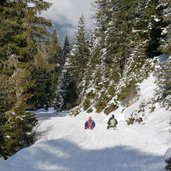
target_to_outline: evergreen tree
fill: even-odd
[[[42,40],[41,43],[41,47],[42,51],[41,52],[43,56],[38,56],[35,60],[35,64],[37,65],[33,67],[32,76],[34,80],[34,85],[30,88],[28,92],[33,96],[28,100],[29,104],[34,104],[34,108],[39,108],[43,107],[48,108],[48,107],[53,105],[53,102],[55,97],[56,85],[59,73],[59,65],[57,59],[58,53],[60,48],[59,47],[56,32],[55,32],[51,35],[49,35],[49,40]]]
[[[167,26],[167,22],[166,24],[163,19],[164,19],[163,10],[167,7],[159,0],[156,0],[152,1],[148,1],[147,3],[147,7],[146,11],[148,15],[149,19],[148,17],[149,23],[148,22],[149,35],[149,40],[148,45],[147,54],[149,58],[154,58],[152,57],[157,56],[161,54],[159,47],[161,45],[160,40],[164,35],[161,34],[164,27],[165,28]]]
[[[158,87],[156,91],[156,93],[157,101],[161,103],[160,104],[164,107],[169,110],[171,110],[171,80],[171,57],[169,57],[166,61],[159,63],[159,68],[157,68],[156,73],[157,79],[157,83]]]
[[[162,56],[161,54],[161,59],[163,56],[167,57],[167,59],[163,61],[159,62],[159,66],[156,71],[157,81],[158,88],[156,91],[157,101],[159,101],[161,105],[165,107],[166,109],[171,110],[170,105],[171,107],[171,56],[170,58],[171,52],[171,45],[170,41],[171,33],[171,12],[170,14],[171,8],[171,2],[166,0],[162,0],[161,3],[162,3],[164,7],[162,12],[163,19],[167,27],[163,27],[163,30],[161,34],[164,36],[162,38],[161,36],[160,48],[163,54]]]
[[[6,152],[8,155],[12,155],[13,154],[19,150],[32,144],[34,139],[34,132],[33,127],[36,126],[37,122],[37,120],[35,114],[27,112],[24,111],[26,110],[22,107],[17,107],[19,108],[15,108],[15,110],[11,112],[10,111],[6,113],[6,117],[7,121],[5,125],[5,144]]]
[[[93,104],[95,101],[95,107],[98,113],[105,109],[110,102],[115,110],[117,107],[116,101],[112,97],[116,96],[116,91],[117,85],[123,73],[125,65],[129,57],[131,46],[132,26],[134,17],[133,12],[136,5],[136,1],[108,1],[104,0],[102,1],[96,1],[97,7],[97,12],[96,16],[97,22],[97,28],[95,32],[96,37],[95,40],[98,43],[94,43],[92,54],[93,56],[91,60],[96,62],[95,68],[96,66],[95,73],[90,75],[95,75],[93,80],[92,86],[94,85],[97,92],[93,92],[96,94]]]
[[[81,96],[84,85],[83,80],[87,67],[87,65],[90,55],[89,43],[87,38],[87,34],[85,28],[85,20],[83,15],[79,18],[77,30],[75,35],[74,42],[73,46],[64,66],[63,71],[63,75],[64,81],[61,88],[61,99],[63,106],[63,108],[68,109],[69,109],[77,105],[79,100],[78,101],[78,96],[81,100],[82,94]]]
[[[112,1],[104,0],[95,1],[97,8],[96,16],[97,24],[95,32],[95,42],[94,42],[90,60],[94,64],[90,64],[93,69],[89,69],[89,75],[92,75],[89,87],[93,88],[93,91],[87,91],[87,96],[84,101],[83,105],[85,110],[89,110],[91,107],[95,106],[97,112],[106,111],[107,114],[110,111],[115,110],[120,102],[125,105],[129,105],[134,102],[134,98],[137,94],[138,88],[136,83],[139,83],[148,76],[152,69],[151,61],[149,59],[162,53],[160,47],[161,44],[160,39],[166,37],[162,33],[162,29],[169,25],[164,20],[164,16],[162,13],[167,7],[160,1],[141,1],[137,0],[127,1],[122,1],[114,0]]]
[[[49,3],[42,1],[31,0],[32,6],[29,6],[28,1],[20,0],[22,1],[1,1],[0,6],[0,46],[0,90],[1,94],[0,103],[1,110],[0,111],[0,121],[2,125],[0,127],[0,139],[1,137],[0,145],[1,155],[7,154],[9,155],[21,148],[30,144],[33,140],[33,136],[27,137],[28,132],[32,130],[36,123],[31,114],[25,113],[23,108],[28,109],[43,105],[51,98],[52,92],[50,86],[52,86],[52,78],[58,65],[52,60],[56,55],[58,51],[58,45],[56,37],[48,31],[51,26],[51,22],[37,14],[44,10],[48,9]],[[17,132],[14,127],[18,125],[16,124],[22,123],[26,126],[28,121],[29,129],[25,132],[24,128],[19,131],[23,136],[21,141],[17,141]],[[42,97],[45,97],[43,93],[46,89],[46,100],[44,103],[37,101],[36,93],[38,89]],[[40,84],[38,73],[45,76],[45,82]],[[7,146],[8,138],[12,138],[12,139]],[[15,142],[14,148],[9,144]],[[13,123],[15,125],[12,130],[11,128]],[[5,136],[11,134],[11,137]],[[18,110],[22,107],[22,111]],[[22,119],[19,122],[18,118]],[[13,116],[14,112],[16,116]],[[32,135],[31,131],[29,135]]]
[[[65,39],[62,51],[62,55],[61,60],[62,64],[60,65],[64,66],[66,59],[67,58],[69,54],[71,49],[70,44],[70,43],[67,36],[66,35]]]
[[[166,162],[166,166],[165,167],[167,171],[171,171],[171,158],[168,159],[164,162]]]
[[[163,53],[169,56],[171,55],[171,44],[170,40],[171,32],[171,2],[168,0],[161,0],[161,2],[165,8],[164,7],[163,13],[163,17],[164,15],[163,19],[166,24],[165,28],[164,26],[163,28],[162,35],[164,35],[164,38],[163,36],[161,40],[161,44],[160,48]]]
[[[64,94],[66,93],[64,93],[66,89],[69,77],[69,74],[65,72],[67,72],[65,67],[64,66],[69,56],[71,49],[70,43],[67,37],[66,35],[63,47],[61,50],[61,53],[59,55],[59,60],[60,68],[59,73],[60,73],[58,78],[57,85],[57,89],[55,94],[56,96],[55,101],[54,103],[57,108],[61,110],[62,110],[64,103]],[[67,103],[66,101],[65,103]]]
[[[85,71],[87,62],[88,62],[89,52],[89,46],[86,34],[85,25],[85,20],[83,14],[78,21],[77,31],[75,35],[74,44],[71,53],[70,59],[72,70],[71,72],[74,77],[76,77],[77,82],[78,81],[83,78],[82,77]],[[79,84],[78,82],[77,85]]]
[[[12,1],[14,2],[10,2],[4,3],[1,7],[2,12],[1,19],[2,20],[1,29],[2,35],[0,36],[1,40],[1,49],[0,47],[1,55],[1,70],[3,74],[8,75],[9,79],[11,83],[10,84],[14,86],[13,89],[14,89],[13,94],[15,98],[16,104],[17,106],[21,103],[26,103],[27,99],[30,98],[30,93],[27,94],[29,87],[33,86],[32,75],[32,68],[37,67],[39,58],[44,59],[44,54],[41,48],[41,40],[49,35],[48,31],[43,26],[50,26],[50,22],[44,18],[36,16],[37,12],[47,8],[49,4],[44,2],[30,1],[36,5],[32,7],[26,6],[28,5],[26,1],[22,1],[18,2]],[[23,84],[24,81],[27,84]]]
[[[7,101],[6,101],[2,98],[4,94],[1,92],[0,95],[1,95],[0,104],[0,157],[4,157],[6,156],[5,153],[5,148],[4,150],[5,143],[4,128],[5,122],[6,124],[6,119],[4,115],[4,111],[3,110],[5,109],[4,105],[7,104]]]

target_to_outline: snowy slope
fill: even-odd
[[[137,109],[139,105],[143,102],[147,103],[152,99],[155,87],[154,78],[152,75],[140,85],[140,94],[139,101],[126,109],[120,108],[116,111],[114,113],[119,122],[117,130],[106,130],[106,123],[109,117],[103,114],[91,114],[96,124],[95,130],[84,130],[84,123],[90,114],[82,113],[76,117],[72,117],[64,113],[57,113],[53,111],[45,112],[47,111],[39,111],[38,115],[40,119],[40,123],[37,132],[39,138],[35,144],[28,148],[23,149],[6,161],[0,160],[0,171],[105,171],[164,171],[165,164],[164,159],[164,154],[171,145],[171,134],[169,131],[170,127],[169,120],[171,113],[155,104],[156,109],[154,112],[148,113],[148,105],[146,109],[144,125],[136,124],[129,126],[128,127],[125,121],[133,111]]]

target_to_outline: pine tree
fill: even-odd
[[[148,45],[147,54],[149,58],[154,58],[152,57],[157,56],[161,54],[161,52],[159,48],[160,44],[160,39],[164,36],[161,34],[163,29],[164,28],[168,25],[167,24],[163,19],[164,19],[163,11],[165,10],[166,6],[159,0],[155,0],[153,1],[148,1],[146,11],[148,15],[149,19],[148,17],[149,23],[148,22],[149,36],[149,40]]]
[[[68,109],[69,109],[77,105],[79,100],[78,101],[78,96],[81,100],[81,96],[84,85],[83,81],[84,75],[86,71],[87,64],[90,56],[89,43],[87,38],[87,34],[85,28],[85,20],[83,15],[82,15],[79,20],[74,40],[74,43],[72,48],[70,54],[69,54],[63,69],[63,75],[64,81],[61,88],[62,96],[61,94],[62,100],[63,108]]]
[[[171,107],[171,66],[170,68],[171,64],[171,57],[169,57],[166,61],[162,62],[159,63],[159,68],[157,68],[156,73],[157,79],[157,83],[158,87],[156,91],[156,95],[157,99],[156,100],[164,107],[168,110],[171,110],[170,105]]]
[[[1,29],[1,33],[3,33],[0,38],[1,38],[1,49],[0,47],[1,55],[1,68],[2,72],[6,75],[8,74],[9,78],[11,82],[15,88],[14,89],[19,92],[13,92],[13,95],[16,94],[15,100],[17,105],[23,100],[26,101],[26,97],[27,95],[29,99],[30,94],[26,95],[27,89],[32,85],[33,85],[33,81],[31,81],[32,68],[35,65],[34,60],[38,61],[37,60],[42,54],[42,49],[40,52],[40,37],[45,38],[45,35],[48,35],[48,32],[41,26],[50,25],[49,21],[35,15],[43,9],[45,9],[49,6],[48,3],[41,2],[40,4],[35,1],[31,1],[36,5],[31,8],[27,6],[27,2],[23,1],[18,2],[7,2],[1,6],[2,13],[1,17],[2,21]],[[25,85],[22,84],[23,81],[28,83]],[[17,79],[21,77],[21,80]]]
[[[97,7],[97,12],[96,16],[97,22],[97,28],[95,33],[96,37],[96,42],[93,47],[92,56],[93,54],[92,60],[96,62],[95,76],[92,84],[96,85],[95,89],[98,91],[93,93],[98,94],[94,99],[97,112],[100,112],[106,108],[108,104],[116,94],[116,86],[122,76],[127,59],[129,58],[131,37],[132,29],[131,25],[133,21],[134,16],[132,13],[135,6],[135,1],[131,2],[125,1],[108,1],[104,0],[102,1],[96,1]],[[115,110],[117,106],[115,102],[110,102]],[[123,10],[126,9],[127,13]],[[111,109],[111,105],[108,107]]]
[[[5,146],[5,137],[4,130],[4,126],[6,122],[6,119],[3,112],[5,111],[0,111],[0,157],[6,157],[4,146]],[[2,107],[1,109],[3,109]]]
[[[133,101],[134,98],[137,94],[137,83],[142,81],[144,78],[148,76],[147,72],[145,71],[150,69],[150,66],[148,66],[147,57],[147,48],[149,40],[148,39],[149,35],[148,26],[149,21],[147,18],[146,8],[147,6],[147,1],[139,1],[136,0],[132,1],[125,1],[125,3],[119,5],[119,10],[120,8],[122,9],[119,14],[119,15],[121,19],[118,20],[118,17],[116,17],[118,21],[116,21],[120,23],[116,24],[121,26],[117,29],[123,28],[121,32],[121,36],[119,36],[120,40],[120,45],[118,49],[120,64],[121,74],[122,76],[119,81],[116,88],[118,99],[125,105],[129,105],[134,102]],[[127,12],[123,12],[124,9],[127,9]],[[121,50],[120,48],[121,47],[125,50]],[[122,20],[123,24],[119,21]],[[123,26],[125,22],[126,26]],[[124,13],[123,15],[121,14]],[[141,71],[143,70],[144,72]]]
[[[58,39],[55,31],[52,35],[49,35],[49,40],[42,40],[41,43],[41,47],[43,51],[44,52],[41,52],[43,56],[38,56],[35,60],[35,64],[37,65],[33,67],[32,76],[35,81],[35,82],[34,86],[30,88],[28,92],[32,94],[32,97],[27,101],[31,104],[34,104],[34,107],[37,108],[45,107],[46,108],[53,105],[54,97],[55,99],[56,84],[58,79],[59,73],[59,65],[57,60],[58,54],[60,48],[58,44]]]
[[[166,166],[165,167],[167,171],[171,171],[171,158],[168,159],[164,162],[166,162]]]
[[[35,114],[27,112],[24,111],[26,110],[22,107],[17,107],[19,108],[15,108],[15,110],[11,112],[10,111],[6,113],[6,117],[7,121],[5,125],[5,143],[6,151],[8,155],[11,155],[23,148],[26,147],[27,147],[33,143],[34,131],[33,129],[35,125],[36,127],[37,121]]]
[[[166,24],[165,28],[164,26],[163,28],[162,35],[164,35],[164,38],[163,36],[161,40],[161,44],[160,48],[163,53],[169,56],[171,55],[171,44],[170,40],[171,30],[171,2],[168,0],[161,0],[161,2],[165,8],[164,7],[163,13],[163,17],[164,15],[163,19]]]
[[[68,56],[70,52],[71,48],[70,43],[67,36],[66,35],[65,39],[62,51],[62,56],[61,58],[62,64],[60,65],[64,66],[66,59]]]
[[[78,22],[77,31],[75,35],[74,44],[71,52],[71,56],[70,58],[72,65],[72,73],[78,82],[82,77],[85,71],[85,67],[87,63],[89,55],[89,49],[87,37],[85,27],[85,19],[83,15],[82,15],[79,20]]]
[[[49,3],[42,1],[37,1],[33,0],[29,1],[34,6],[29,6],[27,1],[21,0],[23,1],[1,1],[0,6],[0,13],[1,11],[0,20],[1,21],[0,28],[0,81],[1,79],[0,88],[1,95],[0,102],[0,121],[2,124],[0,127],[0,136],[2,140],[0,144],[1,155],[7,154],[10,155],[19,149],[30,144],[33,140],[33,136],[30,136],[29,141],[24,134],[26,133],[19,131],[23,136],[21,142],[17,141],[17,131],[10,129],[11,124],[17,125],[20,121],[26,125],[28,121],[31,126],[28,126],[31,131],[36,122],[32,115],[24,112],[24,108],[27,109],[32,108],[43,103],[36,100],[36,92],[39,85],[41,98],[45,96],[43,93],[47,89],[46,102],[51,100],[52,92],[49,87],[52,86],[52,77],[58,65],[52,60],[57,55],[58,49],[58,44],[56,39],[51,32],[49,32],[51,26],[51,22],[37,14],[44,10],[48,9]],[[14,148],[9,144],[4,146],[4,141],[6,143],[8,139],[7,133],[8,131],[8,136],[11,132],[12,141],[14,141],[15,146]],[[44,74],[45,78],[49,78],[41,85],[37,73]],[[14,121],[10,122],[10,117]],[[21,112],[20,112],[19,108],[22,108]],[[16,116],[13,116],[14,112]],[[37,104],[33,103],[36,101]],[[24,144],[21,143],[23,140]],[[13,148],[11,151],[10,148]]]
[[[68,80],[69,78],[69,74],[65,72],[67,72],[65,67],[64,67],[67,60],[69,56],[71,49],[70,43],[67,37],[66,35],[63,47],[61,50],[61,53],[59,53],[59,62],[60,66],[59,71],[59,75],[57,83],[57,89],[55,93],[56,97],[54,102],[54,106],[61,110],[63,109],[64,105],[64,99],[65,93],[64,93],[66,89]]]
[[[161,2],[164,7],[162,12],[163,19],[165,23],[165,27],[163,27],[163,30],[161,34],[164,36],[162,38],[161,36],[160,48],[163,54],[163,55],[160,57],[165,56],[168,58],[164,61],[159,62],[159,66],[156,71],[157,83],[158,87],[156,91],[156,93],[157,101],[161,103],[160,104],[166,108],[166,109],[171,110],[170,106],[171,106],[171,67],[171,56],[170,58],[171,52],[171,45],[170,41],[171,31],[171,12],[170,14],[171,8],[171,2],[166,0],[162,0]]]
[[[96,36],[90,60],[95,64],[90,64],[94,70],[89,70],[93,76],[89,87],[94,88],[93,92],[89,91],[87,93],[88,98],[85,99],[85,109],[95,106],[97,112],[106,111],[108,114],[108,111],[115,110],[120,102],[125,105],[129,105],[134,102],[134,98],[137,94],[138,88],[136,83],[139,83],[148,76],[152,69],[151,61],[148,59],[161,54],[160,46],[161,44],[160,39],[166,37],[162,33],[162,29],[166,27],[167,23],[163,19],[162,11],[166,8],[160,1],[141,1],[137,0],[129,1],[122,1],[114,0],[112,1],[102,0],[95,1],[97,8],[96,16],[97,24],[95,35]],[[93,98],[93,100],[89,98],[90,93]]]

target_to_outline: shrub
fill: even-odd
[[[137,88],[136,82],[134,81],[130,82],[126,87],[123,87],[121,91],[118,95],[118,99],[126,104],[126,106],[127,106],[131,105],[134,101],[135,96],[136,97],[138,89]]]
[[[165,161],[166,163],[166,167],[165,167],[167,171],[171,171],[171,158]]]
[[[71,110],[71,115],[77,116],[81,111],[79,107],[77,108],[75,108],[72,112]]]
[[[102,112],[107,105],[107,102],[104,100],[99,100],[95,106],[96,110],[97,114],[98,113]]]
[[[130,119],[129,117],[126,121],[128,126],[129,125],[134,124],[134,123],[138,123],[139,124],[143,122],[143,119],[144,115],[140,116],[139,116],[136,114],[131,114]]]
[[[134,124],[135,123],[135,119],[131,113],[131,117],[126,120],[128,126],[129,125]]]
[[[91,100],[87,99],[83,102],[83,106],[84,110],[87,110],[91,105],[90,101]]]
[[[97,101],[96,105],[95,106],[97,114],[98,113],[102,112],[104,110],[108,103],[111,99],[111,97],[110,97],[106,94],[107,93],[103,91],[102,93],[101,91],[101,96]]]
[[[114,84],[113,86],[110,86],[108,90],[108,94],[111,95],[115,95],[116,91]]]
[[[95,96],[95,94],[92,89],[91,91],[87,93],[86,97],[89,99],[93,99]]]
[[[150,107],[149,108],[151,113],[157,108],[153,105]]]
[[[149,109],[150,114],[151,113],[156,109],[155,104],[154,98],[153,100],[148,102],[147,104]]]
[[[144,112],[145,110],[145,106],[147,105],[143,102],[141,102],[141,105],[140,103],[139,108],[137,112],[140,113],[140,112]]]
[[[108,115],[110,113],[118,108],[118,105],[117,105],[113,103],[111,104],[107,107],[105,108],[104,113]]]
[[[93,112],[93,109],[91,108],[90,107],[87,111],[87,113],[89,113]]]

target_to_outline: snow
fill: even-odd
[[[9,171],[10,170],[9,167],[6,162],[3,162],[5,161],[0,158],[0,171]]]
[[[125,121],[129,117],[131,113],[137,109],[142,102],[146,104],[154,98],[154,91],[156,87],[153,75],[151,74],[149,78],[143,81],[140,85],[140,89],[139,100],[128,108],[121,107],[111,114],[114,114],[118,121],[118,125],[117,130],[106,130],[107,125],[106,124],[110,116],[107,116],[102,113],[100,114],[93,113],[89,114],[82,112],[76,117],[69,116],[67,112],[63,113],[56,112],[54,109],[36,111],[39,118],[39,125],[37,129],[37,140],[35,144],[30,147],[21,150],[6,161],[0,160],[0,171],[78,171],[154,171],[165,171],[165,158],[171,156],[171,150],[168,148],[171,147],[171,138],[170,134],[171,125],[169,124],[171,113],[163,108],[156,104],[153,112],[149,113],[149,105],[145,105],[145,124],[136,124],[128,126]],[[84,130],[84,124],[85,122],[90,115],[96,123],[96,126],[94,130]]]

